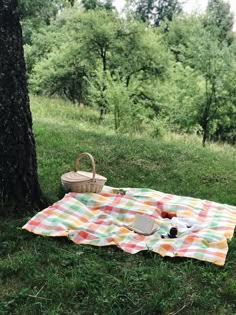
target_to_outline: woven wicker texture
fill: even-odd
[[[74,171],[69,172],[62,175],[61,177],[61,181],[63,188],[67,191],[82,193],[88,192],[95,193],[101,192],[105,183],[107,179],[104,177],[98,174],[96,174],[96,168],[94,159],[92,155],[86,152],[85,152],[81,154],[80,154],[78,158],[76,159],[74,167]],[[92,172],[78,171],[78,167],[80,159],[85,156],[88,156],[90,159],[92,163]]]

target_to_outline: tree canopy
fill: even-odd
[[[135,8],[135,15],[139,18],[144,22],[148,22],[156,26],[160,26],[161,22],[165,20],[172,21],[174,16],[182,11],[180,3],[178,0],[132,0],[131,3]]]
[[[232,79],[235,74],[235,37],[232,29],[233,17],[228,4],[221,0],[209,0],[206,12],[201,15],[193,14],[189,15],[182,12],[180,2],[176,0],[136,0],[127,3],[125,15],[120,15],[112,6],[111,1],[85,0],[80,4],[75,1],[72,6],[66,2],[55,0],[50,3],[50,23],[46,23],[32,32],[30,39],[25,46],[25,52],[31,93],[54,95],[67,98],[73,102],[96,107],[101,111],[101,119],[105,112],[113,112],[115,119],[114,127],[119,132],[127,132],[127,125],[132,131],[132,123],[136,127],[135,121],[146,121],[166,126],[167,130],[201,134],[203,138],[203,145],[208,140],[217,140],[235,143],[236,139],[235,122],[235,91]],[[35,18],[36,10],[31,18]],[[27,29],[23,22],[23,28]]]

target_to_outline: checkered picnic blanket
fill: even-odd
[[[147,189],[124,188],[125,194],[121,194],[111,187],[105,186],[102,192],[97,194],[91,193],[80,194],[74,193],[67,193],[64,198],[46,209],[38,213],[22,227],[30,232],[46,236],[66,236],[77,244],[88,244],[97,246],[116,245],[128,253],[134,254],[143,250],[151,250],[163,256],[177,257],[189,257],[210,262],[219,265],[224,265],[226,256],[228,250],[227,239],[232,238],[236,222],[236,207],[209,201],[173,195]],[[176,239],[166,238],[162,239],[160,234],[167,234],[171,226],[171,220],[160,216],[163,211],[168,212],[175,212],[178,218],[190,218],[199,224],[205,223],[203,228],[198,231],[180,234]],[[131,225],[137,213],[146,215],[154,219],[160,228],[155,234],[147,236],[141,235],[129,230],[126,226]]]

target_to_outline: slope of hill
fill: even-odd
[[[236,262],[236,244],[235,237],[229,244],[229,250],[225,266],[221,267],[191,259],[177,259],[163,258],[148,251],[132,255],[123,252],[119,249],[111,246],[107,247],[78,246],[65,239],[41,237],[22,231],[21,227],[29,218],[8,218],[0,220],[0,314],[71,314],[89,314],[109,315],[128,314],[165,315],[186,314],[235,314],[236,278],[235,272]],[[89,109],[74,107],[59,100],[31,97],[40,180],[43,191],[51,203],[61,198],[60,179],[61,174],[72,169],[74,160],[79,153],[86,151],[93,153],[97,163],[97,172],[107,176],[109,185],[123,187],[148,187],[165,192],[202,198],[236,205],[236,151],[232,147],[215,145],[202,149],[199,139],[169,135],[162,138],[151,138],[147,136],[132,136],[115,134],[109,127],[109,117],[99,127],[97,113]],[[90,169],[89,161],[84,160],[81,164],[81,168]]]

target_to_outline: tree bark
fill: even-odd
[[[26,71],[24,59],[21,26],[19,20],[17,5],[17,0],[0,0],[0,209],[0,213],[17,213],[19,210],[25,212],[42,206],[41,190],[38,183],[35,144],[34,137],[32,131],[32,119],[29,105],[29,101],[26,78]]]

